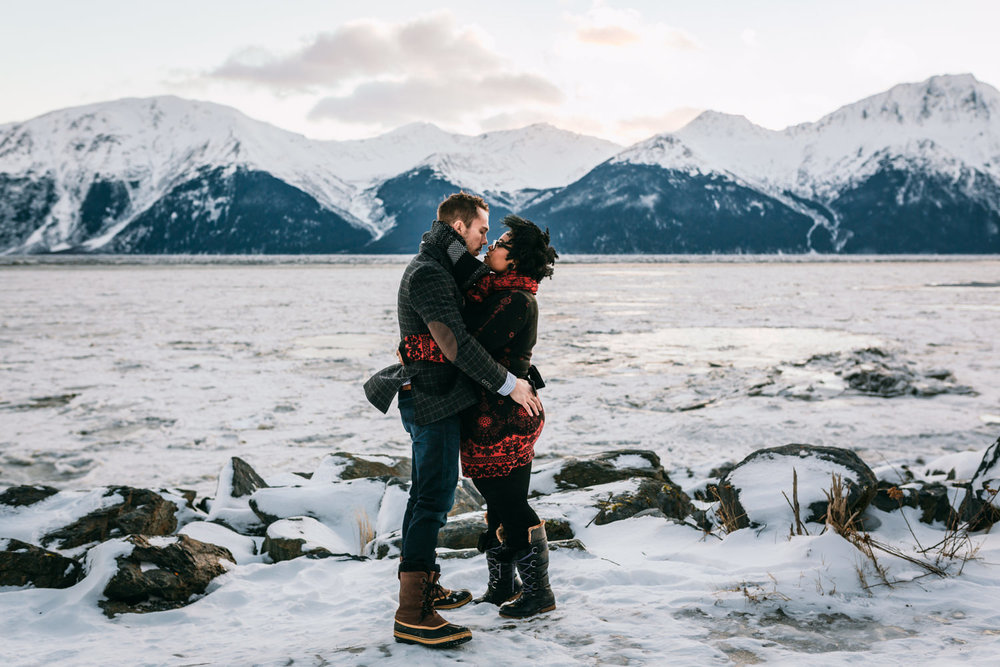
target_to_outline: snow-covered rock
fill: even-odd
[[[834,475],[840,477],[846,495],[849,514],[862,512],[876,493],[877,481],[873,472],[854,452],[840,448],[793,444],[754,451],[720,479],[717,489],[720,505],[717,515],[728,515],[736,527],[765,526],[778,530],[786,530],[797,522],[791,505],[797,501],[800,508],[799,518],[805,522],[823,522]]]
[[[263,548],[274,563],[289,560],[302,556],[317,558],[327,557],[335,555],[357,555],[364,545],[350,544],[340,535],[312,517],[292,517],[269,524]]]
[[[963,520],[969,522],[971,529],[980,529],[988,527],[1000,520],[1000,501],[998,497],[1000,489],[1000,437],[984,453],[980,463],[970,481],[968,491],[962,503],[960,511]]]

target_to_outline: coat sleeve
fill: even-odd
[[[503,388],[509,372],[495,361],[482,345],[468,333],[457,304],[457,288],[451,276],[428,267],[417,270],[410,280],[411,305],[440,344],[438,332],[443,330],[454,339],[453,346],[441,345],[446,357],[451,350],[455,357],[449,360],[462,372],[491,391],[496,392]]]

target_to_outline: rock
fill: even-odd
[[[594,486],[636,477],[645,477],[662,481],[666,478],[658,456],[654,452],[647,450],[634,450],[626,449],[606,452],[582,459],[572,458],[565,460],[554,477],[557,488],[564,490]]]
[[[694,511],[690,499],[681,489],[668,478],[664,481],[649,478],[640,480],[636,488],[616,495],[601,504],[601,508],[593,522],[598,525],[602,525],[628,518],[646,510],[655,509],[667,517],[682,521]]]
[[[111,537],[139,534],[154,536],[170,535],[177,527],[176,514],[178,507],[154,491],[129,487],[110,487],[104,496],[120,495],[122,502],[90,513],[70,525],[45,535],[40,542],[46,546],[57,542],[58,549],[69,549],[95,542],[103,541]]]
[[[830,492],[832,474],[840,475],[846,493],[849,513],[861,513],[875,495],[878,481],[871,469],[853,452],[846,449],[798,444],[757,450],[749,455],[722,478],[715,489],[720,501],[716,515],[730,517],[728,528],[744,528],[752,525],[785,524],[794,523],[794,515],[789,505],[793,498],[793,471],[797,474],[800,517],[803,522],[823,522],[828,504],[824,491]]]
[[[345,555],[352,556],[361,552],[365,544],[349,545],[339,536],[317,520],[310,517],[295,517],[277,521],[269,526],[262,548],[271,558],[274,563],[304,556],[311,558],[324,558],[336,555]]]
[[[239,457],[232,457],[231,461],[220,477],[220,489],[224,483],[228,488],[228,496],[232,498],[238,498],[249,496],[257,490],[263,488],[268,488],[268,484],[263,479],[249,464]],[[229,471],[229,480],[223,479]]]
[[[226,568],[222,561],[234,562],[232,554],[225,548],[199,541],[184,535],[166,538],[132,535],[124,539],[133,545],[131,553],[117,558],[117,571],[102,591],[107,599],[99,603],[109,617],[122,613],[156,611],[184,606],[192,601],[192,597],[203,594],[211,580],[225,572]]]
[[[466,515],[450,518],[438,534],[438,547],[450,549],[461,549],[476,548],[480,534],[486,530],[486,523],[482,512],[475,512]]]
[[[938,482],[913,482],[901,485],[896,485],[884,480],[879,480],[877,491],[871,503],[874,507],[886,512],[896,511],[903,507],[919,508],[921,512],[920,521],[929,524],[937,521],[951,527],[957,519],[957,515],[952,508],[948,495],[948,487]],[[898,492],[890,492],[896,488]]]
[[[208,510],[208,520],[243,535],[264,536],[266,529],[266,525],[251,508],[248,502],[252,494],[262,489],[270,488],[248,463],[238,457],[232,457],[220,470],[215,498],[207,501],[199,509]]]
[[[268,528],[267,535],[274,539],[271,525],[283,519],[298,519],[308,517],[322,524],[327,532],[331,532],[339,538],[332,548],[325,538],[317,539],[317,543],[335,554],[367,555],[371,553],[370,543],[397,530],[401,524],[407,497],[396,478],[363,478],[333,483],[311,482],[305,486],[259,489],[249,500],[250,506]],[[297,534],[280,536],[298,540]]]
[[[456,550],[477,548],[480,534],[486,530],[486,523],[481,512],[475,512],[449,519],[445,526],[439,531],[437,547],[442,548]],[[544,518],[547,537],[550,541],[571,539],[575,537],[569,522],[564,519],[556,518]],[[380,546],[385,553],[400,549],[399,536],[395,535]],[[385,557],[379,554],[379,558]],[[377,548],[376,553],[380,553]]]
[[[562,549],[586,551],[586,547],[579,539],[573,538],[574,539],[554,540],[549,540],[548,546],[551,551],[556,551]]]
[[[878,348],[869,348],[854,351],[845,359],[841,359],[836,372],[844,379],[850,389],[869,395],[889,398],[906,395],[928,397],[946,393],[961,394],[975,394],[971,388],[956,384],[950,371],[942,369],[933,369],[922,372],[914,368],[911,362],[895,360],[892,354]]]
[[[15,539],[0,538],[0,586],[21,586],[32,585],[39,588],[67,588],[77,583],[83,576],[82,568],[76,560],[64,556]]]
[[[985,452],[978,468],[969,482],[968,489],[960,506],[959,513],[961,520],[969,524],[969,529],[974,531],[988,528],[1000,520],[1000,500],[997,496],[1000,489],[1000,437]]]
[[[325,482],[387,476],[408,480],[411,473],[411,463],[409,458],[378,455],[359,456],[345,452],[338,452],[324,458],[311,476],[312,481]]]
[[[34,504],[58,493],[58,490],[52,487],[37,485],[26,485],[24,486],[13,486],[0,493],[0,504],[10,506],[26,506]]]
[[[719,479],[729,473],[737,464],[735,462],[729,461],[709,470],[708,476],[711,478]]]
[[[545,522],[546,534],[548,540],[553,541],[561,541],[574,539],[575,535],[568,521],[562,518],[552,517],[554,518],[542,518]]]
[[[466,478],[461,478],[456,488],[455,500],[449,516],[454,516],[470,512],[478,511],[482,511],[485,504],[485,500],[475,487],[474,483],[470,480]]]
[[[574,539],[556,540],[548,539],[548,547],[550,551],[555,551],[562,549],[586,551],[586,547],[580,540],[573,538]],[[468,549],[462,549],[445,551],[438,554],[438,560],[461,559],[470,559],[482,554],[477,548],[470,548]]]
[[[255,558],[258,553],[257,543],[253,538],[242,535],[217,523],[199,520],[188,523],[179,530],[177,534],[182,534],[205,543],[212,544],[225,548],[233,555],[236,563],[241,565],[250,562],[255,562],[260,559]]]

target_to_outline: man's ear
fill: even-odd
[[[455,231],[461,235],[466,231],[467,225],[460,219],[455,219],[450,225]]]

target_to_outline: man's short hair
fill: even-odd
[[[478,216],[478,208],[489,213],[489,204],[481,197],[463,192],[459,192],[448,197],[439,204],[437,211],[437,219],[450,225],[457,220],[461,220],[467,228]]]

